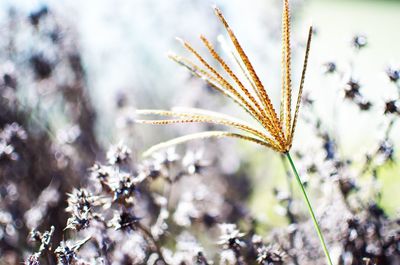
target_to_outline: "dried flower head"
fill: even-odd
[[[51,241],[55,230],[55,226],[51,226],[50,230],[43,233],[35,229],[33,229],[30,233],[30,239],[33,241],[37,241],[41,243],[39,248],[38,252],[37,252],[39,256],[43,254],[43,252],[52,250],[51,249]]]
[[[27,258],[27,259],[24,264],[27,265],[40,265],[40,261],[39,260],[40,256],[39,253],[35,253],[31,255]]]
[[[351,79],[347,82],[345,89],[345,98],[352,100],[356,99],[356,98],[361,96],[360,90],[361,86],[357,80]]]
[[[125,162],[129,159],[131,152],[131,150],[125,145],[121,142],[116,145],[117,146],[112,146],[107,153],[107,159],[108,161],[111,165],[118,164]]]
[[[130,201],[132,198],[132,196],[136,190],[136,184],[140,181],[129,174],[124,172],[118,174],[118,178],[117,182],[113,183],[112,182],[111,188],[113,192],[113,200],[116,201]]]
[[[391,114],[395,113],[399,114],[400,113],[398,104],[397,100],[390,100],[385,102],[385,107],[384,114]]]
[[[58,264],[66,265],[75,264],[77,263],[74,261],[78,261],[77,252],[81,247],[91,239],[92,238],[88,237],[84,239],[76,242],[66,241],[61,241],[59,246],[55,249],[54,253],[57,255]]]
[[[352,46],[357,49],[361,49],[365,47],[366,45],[367,47],[368,42],[367,37],[363,35],[355,35],[352,40]]]
[[[199,37],[212,56],[224,70],[224,74],[219,72],[195,49],[187,42],[180,40],[183,46],[199,61],[200,65],[178,55],[170,54],[171,59],[187,68],[196,76],[205,80],[209,86],[230,98],[245,110],[252,118],[258,122],[259,126],[252,125],[233,117],[209,111],[196,109],[177,109],[173,111],[153,110],[140,110],[136,113],[143,115],[154,115],[170,117],[170,119],[152,120],[137,120],[136,122],[147,124],[160,124],[158,125],[185,123],[207,123],[227,126],[241,131],[241,133],[226,131],[209,131],[187,135],[154,146],[145,153],[146,155],[159,149],[194,139],[217,137],[230,137],[242,139],[262,145],[281,153],[287,153],[291,147],[301,100],[312,34],[312,28],[310,27],[297,101],[293,116],[292,112],[291,54],[289,0],[284,0],[284,4],[282,20],[282,90],[280,112],[276,112],[266,89],[260,80],[252,64],[220,10],[216,7],[213,9],[227,31],[235,49],[229,52],[234,62],[241,71],[243,78],[239,77],[217,52],[211,43],[205,36]],[[223,76],[229,76],[229,80]]]
[[[65,229],[71,229],[80,230],[88,227],[89,223],[92,218],[92,208],[97,205],[98,205],[99,201],[99,197],[94,195],[86,189],[82,188],[83,189],[74,189],[72,193],[68,195],[68,206],[65,210],[70,213],[71,217],[67,221],[67,225]]]
[[[68,246],[66,242],[62,241],[55,251],[56,256],[57,254],[58,263],[63,265],[67,265],[72,264],[72,263],[76,258],[76,254],[74,250],[74,249],[69,246]]]
[[[244,244],[244,243],[241,238],[244,236],[244,233],[241,233],[237,228],[235,224],[229,224],[225,223],[219,225],[221,232],[220,241],[219,239],[218,244],[222,245],[225,249],[229,249],[236,250],[241,248]]]
[[[400,69],[398,68],[389,67],[386,69],[386,73],[390,81],[396,83],[400,78]]]
[[[71,212],[76,209],[76,210],[81,211],[90,210],[92,207],[96,202],[98,198],[98,197],[93,195],[92,193],[87,190],[83,188],[79,189],[75,189],[71,192],[73,193],[68,194],[68,206],[66,209],[67,212]]]
[[[272,247],[261,246],[263,247],[258,248],[257,251],[257,260],[258,264],[267,265],[282,265],[283,263],[283,255],[280,251],[275,249]]]
[[[337,70],[337,66],[335,62],[328,62],[323,65],[323,72],[326,74],[331,74],[336,72]]]
[[[68,229],[80,230],[88,227],[90,222],[91,216],[90,210],[89,209],[81,210],[74,209],[73,213],[72,211],[72,216],[67,220],[67,224],[65,228],[65,230]]]

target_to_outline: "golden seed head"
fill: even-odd
[[[216,137],[230,137],[242,139],[263,145],[281,153],[286,153],[291,149],[300,106],[312,35],[312,26],[309,30],[303,67],[296,104],[292,115],[291,53],[290,40],[290,23],[289,0],[283,0],[282,27],[282,81],[280,110],[278,115],[264,86],[260,80],[253,66],[219,8],[215,6],[213,7],[216,15],[224,26],[233,45],[234,49],[230,50],[225,44],[225,50],[228,50],[228,55],[240,70],[239,74],[235,73],[225,60],[218,54],[209,40],[205,36],[200,35],[201,40],[214,60],[220,65],[224,73],[219,72],[195,49],[188,43],[181,39],[176,39],[197,59],[198,64],[169,52],[169,58],[185,67],[194,75],[206,81],[210,86],[231,99],[246,111],[254,120],[258,122],[259,126],[251,125],[232,117],[209,111],[192,109],[184,111],[140,110],[137,114],[146,115],[157,115],[171,118],[172,119],[138,120],[139,123],[154,124],[199,123],[208,123],[222,125],[239,130],[243,133],[237,133],[226,131],[208,131],[184,136],[153,146],[145,154],[156,151],[161,148],[194,139]],[[220,42],[224,43],[221,37]]]

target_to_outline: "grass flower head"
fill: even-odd
[[[281,153],[287,153],[292,145],[301,100],[312,34],[312,30],[310,26],[304,62],[297,99],[293,114],[292,109],[291,55],[290,32],[290,17],[288,0],[285,0],[282,18],[282,89],[279,115],[275,109],[265,87],[258,76],[254,68],[220,9],[214,7],[215,13],[222,23],[226,30],[235,50],[228,51],[229,55],[240,70],[240,75],[234,72],[225,60],[221,57],[208,39],[203,36],[199,37],[213,58],[223,69],[223,73],[219,72],[188,42],[178,39],[182,44],[197,60],[197,64],[186,58],[173,54],[168,55],[171,59],[190,70],[192,74],[204,80],[208,85],[231,99],[246,111],[259,125],[254,125],[227,115],[200,109],[176,109],[171,111],[157,110],[138,110],[137,113],[141,115],[155,115],[169,118],[151,120],[145,119],[136,121],[140,123],[162,125],[184,123],[208,123],[222,125],[239,130],[239,133],[230,131],[207,131],[188,135],[155,145],[144,154],[149,154],[157,150],[194,139],[217,137],[230,137],[242,139],[262,145]]]

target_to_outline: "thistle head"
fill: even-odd
[[[235,72],[216,50],[211,43],[205,36],[201,35],[200,40],[208,50],[209,54],[221,67],[221,73],[202,55],[190,44],[184,40],[178,39],[185,49],[195,58],[196,62],[181,56],[169,53],[169,58],[188,69],[193,75],[202,79],[211,87],[230,99],[241,107],[257,123],[251,124],[233,117],[214,112],[196,109],[185,109],[168,111],[154,110],[139,110],[137,114],[146,115],[157,115],[169,118],[148,120],[137,120],[138,123],[154,124],[201,123],[208,123],[222,125],[241,132],[223,131],[208,131],[184,136],[153,146],[146,154],[150,153],[162,148],[194,139],[216,137],[232,137],[247,140],[270,148],[281,153],[285,153],[289,151],[292,145],[300,105],[312,35],[312,26],[309,30],[302,73],[300,81],[297,99],[292,110],[291,54],[289,0],[284,0],[282,18],[282,79],[281,96],[279,112],[275,110],[265,86],[261,81],[252,64],[220,9],[214,7],[215,13],[226,30],[232,44],[233,50],[225,42],[223,47],[232,63],[236,65],[239,73]]]

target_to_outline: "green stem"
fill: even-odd
[[[291,166],[295,176],[298,184],[301,189],[302,193],[307,205],[308,209],[313,221],[314,225],[315,228],[321,243],[323,250],[328,261],[329,265],[333,265],[327,248],[325,242],[324,238],[319,225],[317,221],[312,207],[305,189],[296,168],[290,155],[289,152],[285,154]]]

